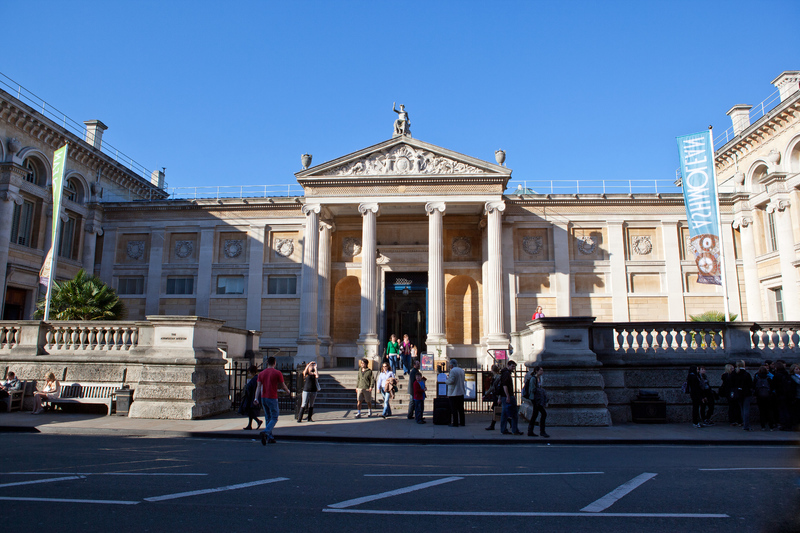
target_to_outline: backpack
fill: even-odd
[[[688,381],[686,382],[684,382],[681,387],[681,391],[686,394],[691,394],[690,385],[689,387]]]
[[[757,377],[755,381],[755,385],[756,393],[757,397],[761,398],[765,398],[769,397],[771,392],[769,380],[767,378]]]
[[[530,385],[532,380],[531,376],[530,376],[525,380],[522,391],[522,396],[523,398],[532,399],[532,393]]]

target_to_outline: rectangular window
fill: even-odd
[[[172,295],[184,295],[193,294],[193,277],[187,278],[167,278],[167,284],[166,293]]]
[[[776,237],[775,220],[775,215],[774,211],[767,214],[767,244],[769,252],[776,251],[778,250]]]
[[[140,295],[144,294],[144,277],[129,277],[127,278],[119,278],[118,285],[118,295]]]
[[[244,294],[244,276],[224,276],[220,275],[217,279],[217,294]]]
[[[22,205],[14,205],[14,208],[12,221],[11,242],[25,246],[31,247],[32,237],[34,203],[25,200]]]
[[[75,231],[77,224],[75,217],[69,217],[67,221],[62,223],[61,224],[59,235],[59,256],[71,259],[74,259],[73,254],[75,238]]]
[[[777,321],[784,321],[784,310],[782,296],[782,287],[780,288],[773,289],[774,296],[776,309]]]
[[[268,281],[268,294],[296,294],[296,290],[297,276],[269,276]]]

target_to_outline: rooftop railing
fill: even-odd
[[[765,115],[780,103],[780,90],[776,90],[762,102],[751,109],[749,115],[749,121],[751,125],[760,118]],[[736,137],[733,126],[732,126],[720,134],[714,133],[714,149],[717,150],[725,145]]]
[[[519,181],[513,180],[508,183],[506,191],[507,195],[521,194],[525,195],[542,194],[637,194],[682,193],[682,189],[674,184],[674,180],[529,180]]]
[[[0,72],[0,86],[10,94],[77,136],[82,140],[86,139],[87,128],[84,124],[74,120],[4,74]],[[149,182],[152,172],[135,161],[130,157],[101,139],[100,151]],[[162,188],[168,187],[165,182]]]

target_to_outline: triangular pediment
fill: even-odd
[[[297,173],[296,177],[300,183],[306,180],[338,178],[414,177],[455,176],[494,178],[510,178],[511,170],[507,168],[430,144],[407,136],[399,136],[390,140]]]

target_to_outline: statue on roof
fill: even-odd
[[[398,113],[398,117],[394,123],[394,132],[393,136],[406,135],[411,136],[410,127],[410,122],[408,114],[405,110],[403,103],[400,106],[400,110],[396,109],[396,102],[393,102],[393,111]]]

